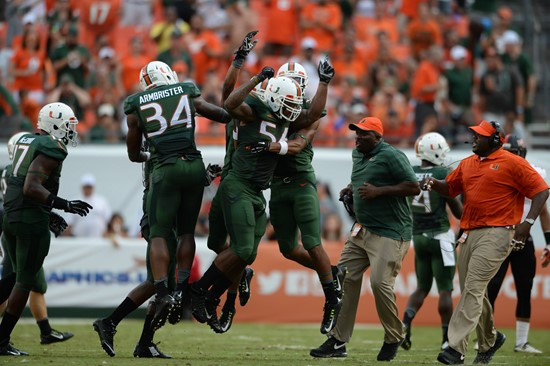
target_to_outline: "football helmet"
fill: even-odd
[[[527,149],[525,145],[524,140],[519,138],[518,136],[512,135],[507,135],[504,142],[503,146],[503,150],[504,149],[521,157],[525,158],[526,157]]]
[[[254,88],[251,93],[256,96],[261,100],[265,102],[265,93],[269,80],[267,79],[262,82],[257,84]]]
[[[160,61],[153,61],[148,63],[144,66],[140,72],[140,85],[143,90],[148,90],[159,86],[175,84],[179,82],[178,77],[176,73],[165,63]]]
[[[431,132],[423,135],[418,138],[415,144],[415,149],[417,158],[428,161],[436,165],[445,165],[446,154],[450,151],[450,149],[446,140],[441,134],[435,132]]]
[[[29,132],[19,132],[11,137],[8,141],[7,147],[8,151],[8,157],[10,161],[13,160],[14,155],[15,151],[15,146],[19,139],[24,135],[29,134]]]
[[[72,109],[67,104],[56,102],[45,105],[39,112],[38,117],[38,128],[48,133],[53,137],[62,141],[66,146],[70,141],[74,147],[78,144],[76,139],[77,135],[76,128],[78,121]]]
[[[299,85],[303,94],[308,83],[308,78],[307,73],[305,69],[301,64],[294,62],[289,62],[282,65],[278,70],[276,75],[277,77],[282,76],[291,78],[295,80]]]
[[[269,79],[269,81],[265,93],[265,102],[269,107],[279,118],[287,120],[291,122],[296,120],[301,112],[302,108],[303,100],[302,92],[297,82],[293,79],[286,77],[277,77]]]

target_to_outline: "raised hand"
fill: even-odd
[[[325,58],[319,62],[318,69],[318,73],[319,79],[320,81],[329,84],[333,77],[334,77],[335,73],[333,66],[330,64],[328,56],[325,56]]]
[[[262,82],[267,79],[269,79],[273,77],[275,73],[274,69],[272,67],[266,66],[261,71],[256,77],[258,78],[258,82]]]
[[[256,30],[248,33],[243,40],[241,45],[235,53],[233,64],[236,68],[241,68],[246,58],[252,49],[254,48],[258,41],[252,38],[259,32]]]

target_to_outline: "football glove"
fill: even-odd
[[[266,141],[259,141],[247,146],[246,145],[246,150],[247,150],[254,154],[259,153],[266,151],[268,151],[270,146],[270,142]]]
[[[206,169],[206,177],[205,186],[209,186],[212,182],[216,178],[221,175],[222,169],[223,168],[216,164],[209,164]]]
[[[81,216],[86,216],[93,207],[86,202],[79,200],[73,200],[71,201],[67,201],[67,205],[64,209],[64,211],[69,213],[76,214],[77,214]]]
[[[356,217],[353,206],[353,195],[348,193],[344,193],[339,199],[343,204],[346,210],[351,218],[355,219]]]
[[[258,82],[262,82],[267,79],[269,79],[273,77],[275,73],[274,69],[271,67],[268,66],[264,67],[258,75],[256,75]]]
[[[243,40],[241,45],[235,53],[233,64],[236,68],[241,68],[246,58],[252,49],[254,48],[258,41],[256,40],[252,40],[254,36],[258,33],[257,29],[256,31],[252,31],[247,34]]]
[[[320,81],[328,84],[331,81],[335,74],[335,71],[332,65],[330,64],[328,56],[326,56],[323,60],[319,62],[318,69],[318,73],[319,79]]]
[[[49,228],[52,233],[54,233],[55,237],[57,237],[69,226],[63,217],[53,212],[50,212],[49,223]]]

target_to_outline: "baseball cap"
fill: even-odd
[[[317,43],[315,39],[311,37],[307,37],[303,39],[301,43],[301,48],[304,49],[314,49],[317,47]]]
[[[367,113],[368,111],[366,107],[363,103],[356,103],[351,106],[351,113],[354,114],[361,114],[363,115]]]
[[[521,41],[520,37],[517,32],[516,32],[512,30],[506,30],[502,35],[502,41],[504,45],[511,44],[519,44]]]
[[[383,127],[382,123],[378,118],[374,117],[365,117],[359,122],[355,124],[351,124],[349,125],[349,129],[355,131],[359,129],[361,130],[368,131],[374,131],[380,134],[381,135],[383,135]]]
[[[463,46],[458,45],[451,47],[450,53],[451,59],[456,61],[457,60],[463,59],[467,57],[468,52],[467,51]]]
[[[107,47],[103,47],[99,50],[98,55],[100,59],[109,58],[111,59],[114,58],[115,54],[115,52],[113,48],[109,47],[105,46]]]
[[[90,173],[87,173],[83,175],[81,179],[81,185],[84,186],[95,186],[96,179],[95,179],[94,175]]]
[[[30,24],[35,24],[37,20],[37,16],[32,12],[28,12],[28,13],[24,15],[22,19],[22,23],[23,25]]]
[[[111,104],[105,103],[101,105],[98,108],[97,112],[98,116],[106,116],[113,117],[115,113],[115,109],[114,108]]]
[[[482,120],[479,125],[469,127],[471,130],[480,135],[488,137],[489,136],[490,136],[497,131],[496,130],[492,125],[492,124],[484,120]]]

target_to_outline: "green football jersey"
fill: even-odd
[[[299,153],[295,155],[286,155],[281,157],[279,161],[274,174],[275,176],[286,177],[292,176],[301,173],[309,173],[314,172],[313,166],[311,164],[314,154],[312,146],[308,141],[306,147]],[[310,100],[304,100],[303,105],[303,109],[309,109],[310,105]],[[295,133],[288,138],[293,139],[298,135]],[[321,115],[322,118],[328,113],[324,110]]]
[[[171,164],[184,155],[189,160],[201,157],[200,151],[197,150],[194,137],[195,129],[195,108],[193,102],[193,98],[200,96],[200,92],[196,85],[190,82],[185,82],[159,87],[134,94],[127,98],[124,105],[124,110],[126,114],[134,113],[139,119],[141,128],[149,145],[151,156],[157,159],[158,164]]]
[[[233,119],[228,123],[227,123],[225,127],[226,139],[226,151],[224,159],[224,163],[220,179],[223,180],[227,175],[231,169],[231,164],[232,156],[235,150],[235,146],[236,140],[235,138],[238,134],[237,130],[238,120]]]
[[[428,234],[430,237],[448,231],[450,227],[449,220],[446,210],[446,200],[433,190],[431,191],[423,191],[418,195],[413,197],[409,197],[413,216],[413,235]],[[445,167],[439,166],[435,166],[427,168],[423,168],[419,166],[414,166],[413,169],[419,181],[426,177],[432,177],[439,180],[444,180],[450,171]]]
[[[44,214],[48,215],[51,210],[51,207],[36,202],[28,198],[23,195],[23,186],[30,166],[33,160],[40,154],[59,161],[58,167],[52,172],[43,185],[47,190],[56,195],[59,188],[59,181],[62,168],[62,163],[67,155],[67,149],[63,142],[54,138],[49,135],[35,135],[29,134],[21,137],[16,144],[13,162],[13,167],[7,176],[7,189],[4,198],[4,207],[11,222],[26,219],[44,218]]]
[[[237,147],[231,158],[231,173],[238,177],[246,180],[252,183],[261,189],[267,189],[271,182],[280,155],[268,152],[257,154],[252,153],[245,147],[259,141],[277,142],[285,138],[288,132],[289,122],[276,117],[264,103],[254,96],[247,96],[245,102],[254,110],[256,117],[256,121],[245,123],[240,123],[238,129],[238,136]]]
[[[12,164],[10,164],[3,168],[3,170],[0,179],[0,190],[2,194],[2,200],[4,196],[5,196],[7,188],[7,177],[11,169]]]

